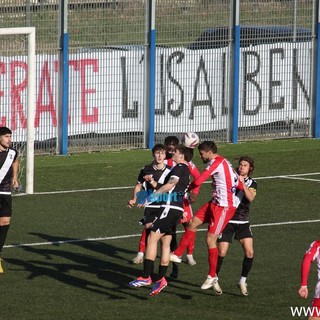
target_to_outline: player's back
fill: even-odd
[[[238,183],[238,175],[232,167],[228,160],[220,156],[218,156],[210,161],[208,167],[206,168],[210,173],[212,180],[213,191],[212,196],[213,197],[212,201],[216,203],[220,206],[229,207],[236,207],[236,199],[235,194]]]

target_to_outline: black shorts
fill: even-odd
[[[179,224],[179,222],[183,215],[183,210],[176,209],[168,207],[161,207],[158,211],[158,213],[152,225],[151,229],[152,231],[167,234],[175,234],[177,225]]]
[[[12,215],[12,195],[0,194],[0,217],[11,217]]]
[[[152,223],[155,219],[159,212],[160,208],[160,206],[156,207],[146,207],[144,210],[144,217],[140,221],[141,224],[144,225],[148,223]]]
[[[220,242],[225,242],[232,243],[232,239],[234,235],[234,239],[239,240],[246,238],[253,238],[253,235],[250,227],[250,223],[249,222],[247,223],[240,224],[234,223],[228,223],[222,233],[219,237],[217,241]]]

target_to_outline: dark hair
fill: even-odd
[[[166,147],[170,146],[168,145],[173,145],[175,146],[179,144],[179,139],[175,136],[167,136],[164,141],[165,148]]]
[[[199,152],[200,150],[202,151],[206,151],[206,152],[210,151],[214,153],[217,153],[217,146],[214,141],[203,141],[203,142],[199,144],[198,148]]]
[[[192,160],[194,152],[194,149],[192,148],[186,148],[184,155],[185,156],[185,160],[188,162],[190,162]]]
[[[186,161],[190,161],[191,160],[187,160],[187,157],[189,153],[190,155],[189,150],[190,149],[186,147],[182,144],[178,144],[175,149],[179,151],[182,155],[183,154]]]
[[[238,164],[239,166],[241,161],[245,161],[249,163],[250,167],[249,170],[249,174],[253,172],[254,170],[254,159],[248,156],[244,156],[240,157],[238,161]]]
[[[0,136],[10,134],[11,136],[12,132],[8,127],[7,127],[0,127]]]
[[[165,148],[164,144],[156,144],[152,149],[152,154],[154,155],[156,151],[163,150],[165,151],[166,148]]]

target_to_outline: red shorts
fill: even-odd
[[[313,313],[308,315],[316,318],[320,318],[320,298],[314,298],[311,305],[311,311]]]
[[[211,201],[202,206],[196,213],[195,216],[203,222],[201,223],[208,223],[208,232],[209,232],[215,235],[219,235],[224,229],[230,220],[234,215],[236,208],[234,207],[229,208],[227,207],[223,207],[219,206]]]
[[[184,198],[183,199],[183,207],[184,211],[183,213],[183,217],[180,221],[179,223],[182,224],[188,222],[193,216],[193,214],[191,206],[188,199]]]

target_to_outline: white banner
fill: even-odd
[[[83,52],[69,56],[69,102],[68,135],[92,133],[144,132],[144,50],[135,49],[131,51],[113,50],[90,52]],[[190,50],[183,48],[158,48],[157,52],[156,81],[155,132],[183,132],[192,131],[199,132],[226,129],[228,125],[228,112],[230,84],[228,48],[204,50]],[[312,78],[312,43],[307,42],[298,44],[282,43],[241,48],[239,83],[239,127],[255,126],[278,121],[303,121],[310,116],[310,90]],[[26,127],[27,75],[26,57],[0,57],[0,125],[8,126],[14,131],[16,140],[22,139]],[[38,55],[37,59],[35,124],[36,140],[42,141],[56,137],[56,130],[58,123],[58,65],[57,56]]]

